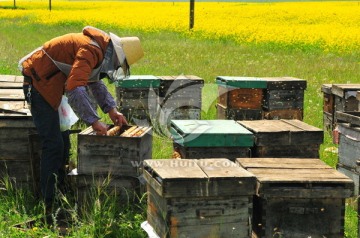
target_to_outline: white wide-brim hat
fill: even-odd
[[[121,64],[124,62],[124,58],[126,58],[128,65],[131,65],[136,62],[144,56],[144,54],[140,41],[138,37],[119,37],[116,35],[110,32],[110,37],[112,42],[118,59]]]

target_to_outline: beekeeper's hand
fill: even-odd
[[[106,135],[108,126],[104,123],[98,120],[99,121],[95,121],[92,125],[93,130],[95,131],[97,135]]]
[[[112,108],[114,109],[111,109],[108,113],[111,120],[113,121],[114,125],[120,126],[125,125],[129,124],[128,123],[125,117],[122,113],[118,112],[116,108]]]

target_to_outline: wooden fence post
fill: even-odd
[[[191,30],[194,26],[194,14],[195,0],[190,0],[190,18],[189,29]]]

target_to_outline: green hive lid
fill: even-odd
[[[175,142],[183,146],[192,147],[237,147],[235,146],[244,147],[249,147],[253,146],[254,141],[254,137],[252,133],[244,127],[232,120],[171,120],[171,126],[170,131],[172,135]]]
[[[160,85],[160,80],[158,77],[151,75],[132,75],[127,79],[121,80],[117,82],[116,83],[116,87],[129,88],[151,88],[149,87],[158,88]]]
[[[218,76],[216,79],[216,83],[219,85],[226,87],[246,88],[267,88],[267,82],[265,79],[254,77],[242,77],[222,76]]]

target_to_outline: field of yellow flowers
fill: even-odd
[[[101,1],[53,1],[51,11],[49,11],[48,1],[16,1],[16,7],[21,10],[15,11],[8,9],[13,5],[13,1],[1,1],[0,6],[0,18],[21,18],[24,25],[28,22],[44,24],[62,24],[77,23],[92,25],[101,25],[119,28],[138,29],[148,31],[159,31],[166,30],[178,32],[196,37],[232,39],[240,43],[268,43],[287,46],[291,45],[300,46],[316,46],[328,51],[336,50],[342,52],[349,52],[360,49],[360,7],[359,2],[275,2],[257,3],[235,2],[195,2],[195,25],[192,31],[189,31],[189,2],[135,2]]]

